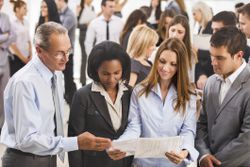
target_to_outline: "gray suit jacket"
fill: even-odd
[[[209,78],[205,87],[203,101],[203,110],[201,111],[201,115],[198,122],[197,128],[196,147],[199,152],[201,157],[206,154],[211,154],[213,155],[222,162],[221,167],[250,167],[250,69],[248,64],[232,84],[221,105],[219,103],[219,94],[221,82],[218,75],[214,75]]]

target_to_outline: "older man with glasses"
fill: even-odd
[[[6,87],[4,96],[5,112],[5,122],[2,131],[1,138],[1,142],[7,146],[5,153],[2,159],[2,167],[25,167],[29,166],[44,167],[56,167],[56,154],[63,162],[64,158],[64,152],[79,150],[93,150],[102,151],[109,147],[111,142],[109,139],[101,138],[95,136],[87,132],[81,134],[76,137],[64,137],[63,132],[63,108],[64,104],[63,100],[62,71],[64,70],[72,49],[67,30],[60,24],[52,22],[47,22],[38,27],[35,36],[34,44],[36,48],[37,56],[32,59],[27,65],[20,70],[11,78]]]

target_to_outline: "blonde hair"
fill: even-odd
[[[202,28],[206,27],[207,23],[212,19],[213,15],[211,7],[206,4],[206,3],[199,1],[197,2],[196,2],[192,8],[192,11],[200,11],[202,16],[202,19],[200,24],[202,27]]]
[[[133,58],[138,58],[147,54],[147,49],[151,46],[156,44],[158,40],[158,35],[154,30],[150,28],[145,25],[137,25],[133,30],[129,38],[128,42],[127,53]]]

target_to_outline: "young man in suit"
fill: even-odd
[[[210,77],[207,82],[204,91],[203,108],[198,122],[197,131],[196,147],[200,153],[199,162],[200,167],[212,167],[216,166],[225,167],[250,167],[250,141],[249,143],[250,134],[250,69],[243,58],[244,53],[244,49],[246,46],[246,38],[244,34],[235,27],[224,27],[213,34],[210,41],[211,45],[210,50],[212,64],[215,74]]]

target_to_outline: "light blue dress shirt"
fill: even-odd
[[[54,118],[55,110],[52,97],[51,80],[53,74],[41,61],[38,57],[34,57],[27,65],[16,73],[9,81],[5,90],[4,95],[5,117],[5,121],[1,135],[1,143],[5,144],[8,147],[31,153],[38,155],[54,155],[62,152],[78,150],[77,137],[70,137],[68,138],[60,136],[55,136],[54,131],[55,127]],[[62,72],[56,72],[58,89],[60,100],[60,110],[62,113],[64,104],[63,97]]]
[[[146,98],[145,93],[141,96],[137,96],[139,95],[142,88],[141,83],[135,87],[131,96],[130,111],[128,121],[128,125],[123,135],[118,139],[120,140],[136,138],[140,137],[155,138],[164,137],[179,136],[183,136],[183,143],[180,149],[188,149],[190,157],[180,164],[176,165],[168,160],[167,158],[135,158],[133,163],[138,166],[143,167],[182,167],[191,162],[197,160],[198,153],[194,147],[194,140],[196,132],[196,97],[192,96],[184,115],[180,111],[180,114],[173,110],[173,106],[174,102],[177,97],[176,87],[172,84],[166,97],[163,103],[160,87],[158,83],[151,91]]]

